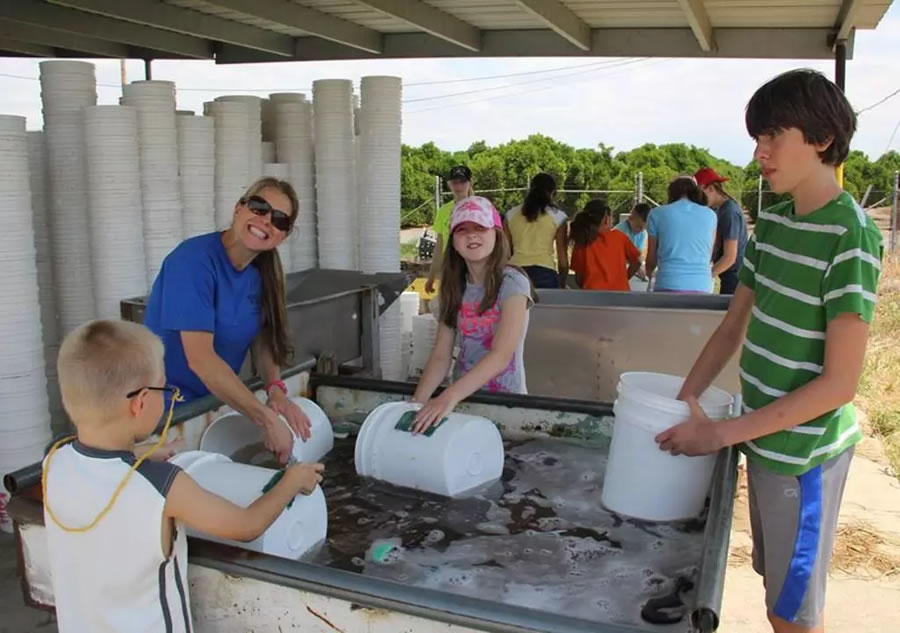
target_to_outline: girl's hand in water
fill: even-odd
[[[151,454],[147,459],[151,461],[166,461],[183,449],[184,441],[181,437],[167,442]],[[154,444],[143,444],[135,447],[133,452],[136,458],[141,458],[153,448]]]
[[[444,391],[441,395],[431,399],[423,405],[421,409],[418,411],[413,429],[413,433],[422,433],[451,413],[455,407],[457,403],[448,393],[448,391]]]

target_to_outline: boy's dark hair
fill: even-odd
[[[651,206],[647,203],[639,203],[634,206],[633,211],[636,214],[646,223],[648,220],[648,216],[651,210]]]
[[[706,206],[708,201],[706,196],[692,177],[688,176],[679,176],[670,182],[667,193],[669,204],[685,198],[697,204]]]
[[[793,127],[800,130],[807,144],[821,144],[831,139],[831,144],[818,155],[824,164],[837,166],[844,162],[848,155],[850,142],[856,129],[856,116],[850,104],[838,86],[817,71],[809,69],[799,69],[786,72],[769,81],[758,89],[747,104],[745,118],[746,128],[751,137],[755,139],[762,135],[770,134]]]

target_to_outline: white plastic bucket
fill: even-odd
[[[217,417],[204,432],[200,440],[199,449],[206,452],[217,453],[231,457],[238,451],[252,445],[264,442],[264,435],[261,427],[241,414],[233,411]],[[295,435],[292,454],[297,462],[317,462],[332,450],[334,442],[333,429],[324,411],[311,400],[299,397],[290,399],[301,408],[310,420],[311,426],[311,436],[306,442]]]
[[[326,501],[321,488],[317,486],[311,495],[297,495],[290,507],[285,509],[270,527],[255,540],[245,543],[215,537],[189,529],[187,534],[249,550],[291,559],[299,558],[323,542],[326,536],[328,519]],[[263,489],[277,471],[272,469],[233,462],[223,455],[201,451],[188,451],[174,456],[170,461],[179,466],[203,488],[225,498],[239,506],[246,507],[262,495]]]
[[[717,454],[697,457],[675,456],[661,450],[654,438],[660,433],[686,420],[689,416],[689,405],[676,399],[685,378],[663,374],[635,372],[621,374],[617,397],[614,407],[615,422],[602,493],[602,503],[607,509],[626,516],[653,521],[669,521],[696,517],[702,512],[716,461]],[[733,395],[712,386],[700,397],[700,405],[711,419],[721,419],[731,416]]]
[[[405,402],[381,404],[369,414],[360,430],[355,446],[355,461],[357,474],[397,485],[452,497],[456,497],[499,479],[503,470],[504,452],[501,435],[494,424],[483,417],[453,413],[429,436],[394,428],[405,412],[420,410],[421,405]]]

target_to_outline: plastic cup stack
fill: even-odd
[[[105,105],[84,108],[90,220],[93,250],[92,257],[98,318],[114,320],[120,318],[120,303],[123,299],[143,296],[147,293],[148,283],[142,226],[142,208],[141,185],[141,168],[138,146],[138,113],[135,107]]]
[[[289,165],[285,163],[267,163],[263,165],[263,176],[268,177],[275,178],[282,181],[289,181]],[[283,270],[285,274],[293,271],[290,248],[290,243],[293,233],[287,235],[282,243],[277,249],[280,257]],[[283,210],[289,212],[288,208]]]
[[[215,138],[215,228],[221,230],[228,228],[231,224],[236,204],[245,191],[252,183],[249,169],[247,141],[250,106],[245,102],[224,101],[209,103],[209,114],[214,118]]]
[[[178,161],[178,142],[175,109],[175,83],[168,81],[135,81],[123,87],[122,105],[132,106],[137,110],[144,234],[144,252],[146,264],[146,281],[152,285],[164,259],[181,241],[184,235]]]
[[[396,381],[405,380],[403,365],[403,320],[401,312],[401,305],[399,300],[395,300],[381,315],[379,319],[379,336],[382,379]]]
[[[215,135],[214,120],[210,117],[183,115],[176,118],[178,137],[178,159],[180,175],[180,185],[183,213],[184,238],[213,232],[216,228],[214,195],[215,187]]]
[[[352,94],[352,83],[348,80],[331,79],[314,81],[313,88],[314,128],[319,265],[323,268],[350,270],[354,269],[357,257],[357,241],[358,225],[354,208],[355,194]]]
[[[422,373],[434,346],[438,328],[438,322],[431,313],[413,316],[412,348],[409,372],[411,376],[420,376]]]
[[[238,102],[247,104],[248,108],[247,117],[247,139],[244,154],[248,162],[249,174],[249,181],[248,186],[260,178],[262,174],[262,101],[261,97],[242,95],[227,95],[216,98],[215,102]]]
[[[59,347],[59,336],[58,317],[56,307],[52,250],[49,228],[49,177],[47,171],[47,160],[45,142],[45,133],[41,131],[27,132],[29,170],[38,286],[47,390],[52,425],[54,430],[62,430],[66,422],[58,383],[56,365]]]
[[[60,335],[64,335],[82,323],[95,317],[95,306],[90,254],[87,190],[84,156],[83,119],[82,108],[96,104],[96,82],[94,65],[86,62],[62,60],[40,62],[40,82],[50,189],[49,223],[51,238],[54,248],[53,266],[60,331]]]
[[[293,269],[297,271],[315,268],[318,262],[317,229],[317,218],[314,147],[312,129],[312,114],[311,105],[302,101],[283,101],[274,94],[269,97],[275,104],[276,120],[276,154],[278,162],[289,164],[289,180],[297,193],[299,204],[299,212],[289,241]],[[283,93],[287,95],[304,97],[295,93]]]
[[[3,351],[3,362],[0,366],[0,476],[39,460],[51,436],[43,348],[34,234],[32,226],[28,146],[24,117],[0,115],[0,220],[4,228],[0,235],[0,262],[4,270],[0,278],[0,347]],[[0,505],[5,506],[5,499],[0,499]]]
[[[362,105],[360,116],[359,200],[360,266],[364,273],[395,272],[400,271],[399,233],[400,225],[401,99],[402,89],[400,77],[362,77],[361,86]]]

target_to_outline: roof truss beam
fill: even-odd
[[[707,53],[715,50],[716,46],[712,26],[704,4],[703,0],[677,0],[702,50]]]
[[[403,21],[429,34],[454,44],[470,51],[476,52],[481,49],[481,31],[472,25],[449,14],[419,0],[353,0],[358,4],[368,7],[389,16]]]
[[[552,30],[582,51],[587,51],[591,49],[591,29],[581,18],[559,0],[516,0],[517,4],[527,10],[542,21]]]
[[[0,38],[16,39],[48,47],[54,47],[100,57],[121,58],[127,58],[131,56],[131,52],[128,46],[72,33],[56,31],[31,24],[13,22],[8,20],[0,19]]]
[[[863,3],[861,0],[844,0],[840,8],[836,22],[836,35],[835,42],[846,40],[849,36],[851,31],[854,27],[858,13]]]
[[[56,57],[56,50],[52,47],[7,37],[4,35],[0,35],[0,51],[11,52],[32,57],[51,58]]]
[[[294,47],[293,38],[203,13],[153,0],[48,0],[52,3],[142,25],[200,37],[215,41],[228,43],[285,57],[291,57]]]
[[[214,0],[215,5],[300,30],[321,38],[371,53],[380,53],[382,49],[381,34],[374,30],[301,5],[283,0]]]
[[[209,59],[214,56],[212,45],[205,40],[157,29],[147,27],[102,16],[86,15],[82,12],[34,0],[15,0],[15,2],[0,2],[0,18],[60,31],[118,43],[127,42],[135,46],[188,58]]]

